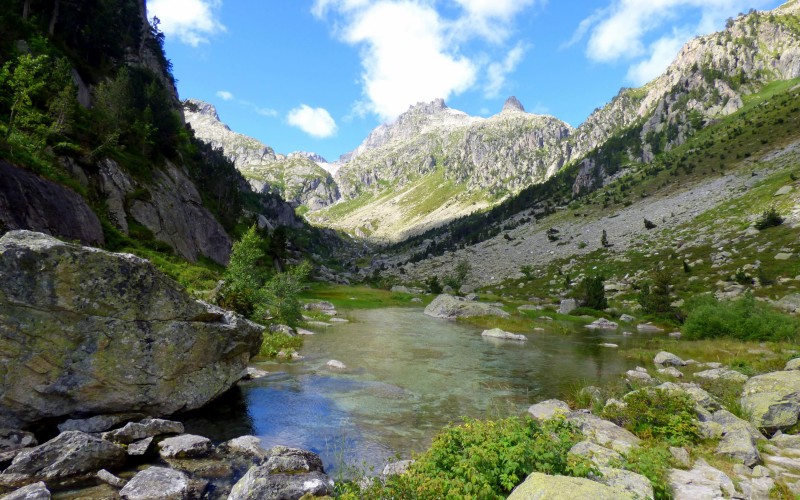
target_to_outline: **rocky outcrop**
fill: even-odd
[[[0,232],[21,229],[41,232],[91,245],[101,245],[105,240],[99,219],[79,194],[51,181],[41,178],[30,172],[0,160]]]
[[[21,427],[46,418],[62,418],[126,412],[163,415],[201,407],[230,388],[239,379],[249,359],[260,347],[263,329],[237,315],[193,299],[182,288],[141,258],[65,243],[41,233],[13,231],[0,238],[0,410],[0,427]]]
[[[486,304],[476,302],[468,301],[462,298],[446,294],[442,294],[432,301],[424,310],[424,314],[433,317],[454,320],[452,319],[482,316],[492,316],[507,317],[510,315],[499,308]]]
[[[769,373],[753,377],[746,382],[743,391],[741,401],[742,406],[751,416],[750,420],[757,428],[773,431],[789,428],[797,423],[800,412],[800,370],[785,371]]]

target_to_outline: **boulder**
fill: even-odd
[[[564,500],[581,499],[604,500],[628,500],[636,498],[631,494],[618,488],[605,485],[589,479],[564,476],[552,476],[541,473],[535,472],[527,477],[525,481],[514,489],[507,500]]]
[[[669,447],[669,451],[673,458],[675,464],[683,467],[687,468],[691,467],[691,460],[690,456],[688,452],[685,448],[681,447]]]
[[[0,453],[9,452],[38,445],[38,443],[33,433],[25,431],[13,429],[0,429]]]
[[[142,419],[145,415],[138,413],[132,414],[127,412],[126,414],[106,415],[98,415],[84,419],[69,419],[58,425],[58,431],[63,432],[73,430],[89,433],[97,433],[107,431],[125,422]]]
[[[384,478],[403,474],[407,472],[409,468],[414,462],[414,460],[402,460],[390,463],[385,466],[381,474]]]
[[[604,318],[599,318],[590,324],[585,327],[589,329],[614,330],[618,328],[618,324],[610,321]]]
[[[166,459],[199,458],[209,455],[213,450],[213,445],[209,439],[201,436],[186,434],[168,438],[158,443],[159,453],[162,458]]]
[[[717,368],[715,369],[707,370],[695,373],[694,377],[710,380],[723,380],[735,382],[745,382],[748,378],[747,376],[737,371],[725,368]]]
[[[278,500],[296,500],[301,498],[322,497],[332,496],[334,492],[334,481],[324,473],[318,472],[313,472],[301,474],[274,474],[269,472],[265,466],[252,468],[234,485],[227,499],[231,500],[273,499]]]
[[[654,361],[655,365],[668,366],[686,366],[686,363],[682,359],[675,355],[671,353],[665,351],[661,351],[655,356]]]
[[[393,293],[399,293],[410,294],[410,290],[405,286],[399,285],[395,285],[391,287],[390,291]]]
[[[626,323],[630,323],[636,320],[636,318],[630,315],[626,314],[622,314],[619,319],[621,320],[619,321]]]
[[[578,457],[587,459],[597,466],[604,467],[610,466],[613,462],[622,460],[622,456],[617,452],[587,440],[576,444],[570,449],[569,454]]]
[[[182,423],[174,421],[159,419],[145,419],[139,422],[131,422],[119,429],[103,433],[102,438],[117,443],[128,444],[150,437],[168,434],[181,434],[185,431]]]
[[[432,317],[452,320],[460,318],[483,316],[490,316],[507,317],[510,315],[499,308],[486,304],[468,301],[462,298],[446,294],[442,294],[432,301],[424,310],[424,314]]]
[[[560,304],[558,312],[561,314],[568,315],[578,307],[575,299],[563,299]]]
[[[654,381],[654,380],[647,372],[643,372],[638,370],[628,370],[626,373],[626,378],[630,381],[635,381],[639,382],[650,383]]]
[[[304,305],[304,309],[311,311],[313,310],[318,311],[335,311],[335,306],[331,302],[325,301],[318,301],[314,302],[308,303]]]
[[[787,362],[784,369],[785,371],[796,370],[800,370],[800,358],[796,358]]]
[[[270,374],[268,371],[262,370],[258,368],[252,367],[247,367],[244,373],[243,372],[242,380],[254,380],[266,377]]]
[[[641,333],[659,333],[664,331],[663,329],[654,325],[650,323],[641,324],[637,325],[637,330]]]
[[[324,472],[322,461],[318,455],[309,451],[281,446],[277,446],[269,449],[269,457],[264,466],[271,473],[276,473],[299,474],[310,472]]]
[[[791,427],[797,423],[800,412],[800,371],[794,370],[788,371],[774,372],[756,376],[751,378],[745,383],[741,399],[741,406],[752,415],[750,420],[758,429],[765,429],[770,432]]]
[[[533,405],[528,408],[528,412],[533,419],[540,421],[548,420],[559,415],[565,415],[571,411],[568,404],[562,401],[554,399],[550,399]]]
[[[800,311],[800,294],[794,293],[785,296],[776,302],[775,306],[787,312],[791,313],[795,313]]]
[[[146,455],[149,450],[152,443],[154,439],[153,437],[150,437],[134,442],[128,445],[127,450],[127,454],[130,456],[137,457]]]
[[[757,441],[765,438],[748,422],[740,419],[731,413],[725,410],[720,410],[713,414],[712,421],[718,424],[722,427],[722,438],[718,444],[716,451],[717,454],[727,456],[735,460],[739,460],[746,466],[751,467],[761,462],[761,457],[757,447]]]
[[[638,500],[653,500],[654,496],[653,488],[649,479],[642,475],[631,471],[613,468],[606,466],[602,466],[598,469],[601,474],[597,476],[591,475],[591,479],[600,483],[628,493]]]
[[[248,435],[235,438],[219,445],[217,449],[218,453],[234,461],[240,461],[247,462],[251,465],[263,465],[269,457],[269,453],[261,445],[261,440],[257,437]]]
[[[116,254],[60,241],[45,234],[14,230],[0,238],[0,358],[7,360],[0,383],[0,427],[21,427],[46,419],[83,415],[137,412],[152,415],[164,415],[201,407],[236,384],[249,359],[260,349],[263,328],[233,313],[196,300],[147,261],[128,254]]]
[[[119,493],[122,499],[131,500],[185,500],[189,498],[190,484],[188,476],[182,472],[164,467],[151,467],[137,473]]]
[[[51,500],[51,493],[47,488],[45,483],[40,481],[40,482],[30,484],[14,491],[2,497],[2,500]]]
[[[39,481],[57,481],[94,472],[101,469],[121,466],[125,460],[125,452],[123,448],[94,436],[77,431],[68,431],[47,442],[34,448],[24,450],[17,455],[10,466],[0,474],[0,485],[8,487],[16,487]]]
[[[518,341],[526,341],[528,340],[526,336],[512,333],[504,331],[502,329],[496,328],[495,329],[485,330],[480,334],[484,337],[496,339]]]
[[[717,400],[706,391],[695,384],[689,383],[678,383],[666,382],[654,388],[669,391],[675,391],[687,393],[695,402],[697,407],[709,412],[718,410],[722,407]]]
[[[683,373],[679,371],[679,370],[672,366],[669,367],[656,370],[660,374],[669,376],[675,378],[681,378],[683,377]]]
[[[639,445],[640,439],[627,430],[622,428],[611,422],[602,419],[594,415],[585,412],[575,411],[567,414],[567,420],[577,426],[587,439],[600,445],[625,454]]]
[[[691,470],[687,471],[676,469],[671,469],[668,478],[668,482],[672,490],[674,500],[689,500],[706,499],[727,498],[732,497],[735,493],[734,483],[726,474],[710,466],[704,460],[699,459]]]
[[[329,360],[326,364],[326,365],[329,369],[338,370],[343,370],[348,369],[346,365],[340,361],[336,360]]]

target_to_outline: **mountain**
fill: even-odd
[[[186,120],[193,128],[197,137],[215,148],[220,148],[247,180],[255,191],[265,193],[274,193],[295,204],[313,210],[330,205],[339,198],[338,190],[330,173],[320,165],[328,166],[327,162],[319,155],[301,152],[288,155],[276,155],[273,149],[255,139],[233,131],[221,121],[215,107],[211,104],[190,98],[186,107]]]

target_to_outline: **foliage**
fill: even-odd
[[[429,450],[417,458],[408,473],[390,478],[378,498],[429,499],[465,497],[484,499],[500,499],[505,497],[532,472],[578,476],[587,476],[592,470],[587,463],[568,459],[568,450],[582,438],[577,429],[563,419],[552,420],[540,424],[528,417],[524,418],[513,417],[497,421],[483,421],[468,419],[461,426],[445,428],[434,440]]]
[[[725,337],[741,340],[766,341],[796,341],[800,332],[800,320],[794,317],[779,312],[762,303],[756,301],[750,293],[735,301],[721,302],[709,296],[698,299],[692,304],[683,328],[683,333],[686,339],[711,339]]]
[[[605,294],[604,285],[605,279],[602,275],[586,276],[574,289],[571,295],[584,307],[596,310],[602,310],[609,307]]]
[[[646,313],[657,315],[667,315],[673,311],[671,294],[673,277],[667,269],[660,267],[655,272],[653,276],[652,283],[646,283],[642,285],[638,298],[638,302]]]
[[[527,280],[531,280],[536,279],[536,272],[533,266],[529,265],[525,265],[521,266],[520,271],[524,276]]]
[[[667,447],[662,445],[650,446],[646,445],[632,449],[624,458],[620,466],[625,469],[641,474],[649,479],[654,489],[654,498],[657,500],[666,500],[672,498],[667,476],[671,465],[672,457]]]
[[[259,356],[267,358],[274,358],[283,350],[295,350],[302,347],[303,341],[302,337],[294,336],[279,332],[265,332],[261,348],[260,347]]]
[[[775,227],[780,225],[784,222],[784,218],[779,214],[776,208],[773,206],[763,212],[755,224],[755,228],[759,230],[763,230],[771,227]]]
[[[296,325],[302,318],[302,308],[298,297],[301,292],[310,272],[311,268],[309,262],[304,262],[286,272],[275,274],[260,290],[261,303],[256,307],[256,318],[265,319],[274,319],[289,325]]]
[[[455,290],[458,291],[464,283],[472,268],[471,264],[467,260],[463,259],[456,264],[453,274],[446,276],[444,280],[445,285],[449,286]]]
[[[443,289],[438,277],[439,276],[433,275],[425,280],[425,285],[429,292],[434,294],[438,294],[442,293]]]
[[[603,417],[608,419],[628,429],[644,439],[662,439],[674,446],[680,446],[697,442],[700,437],[694,411],[694,402],[690,395],[681,392],[650,388],[645,388],[627,394],[624,398],[625,406],[617,405],[608,405],[603,412]]]

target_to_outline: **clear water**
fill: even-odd
[[[420,309],[399,308],[347,312],[351,323],[338,324],[305,338],[302,361],[291,363],[263,363],[258,366],[272,373],[269,377],[245,383],[213,407],[186,420],[187,430],[221,440],[245,434],[258,435],[266,448],[278,444],[313,450],[321,455],[329,471],[348,465],[379,471],[390,460],[424,450],[438,430],[464,416],[480,418],[523,414],[531,403],[554,397],[563,397],[578,384],[600,384],[635,366],[632,361],[624,359],[616,350],[598,345],[605,342],[627,345],[643,341],[642,334],[626,337],[618,332],[593,332],[577,325],[540,322],[547,332],[529,332],[527,342],[489,340],[480,336],[480,329],[425,316]],[[348,368],[340,372],[325,367],[331,358],[343,362]]]

